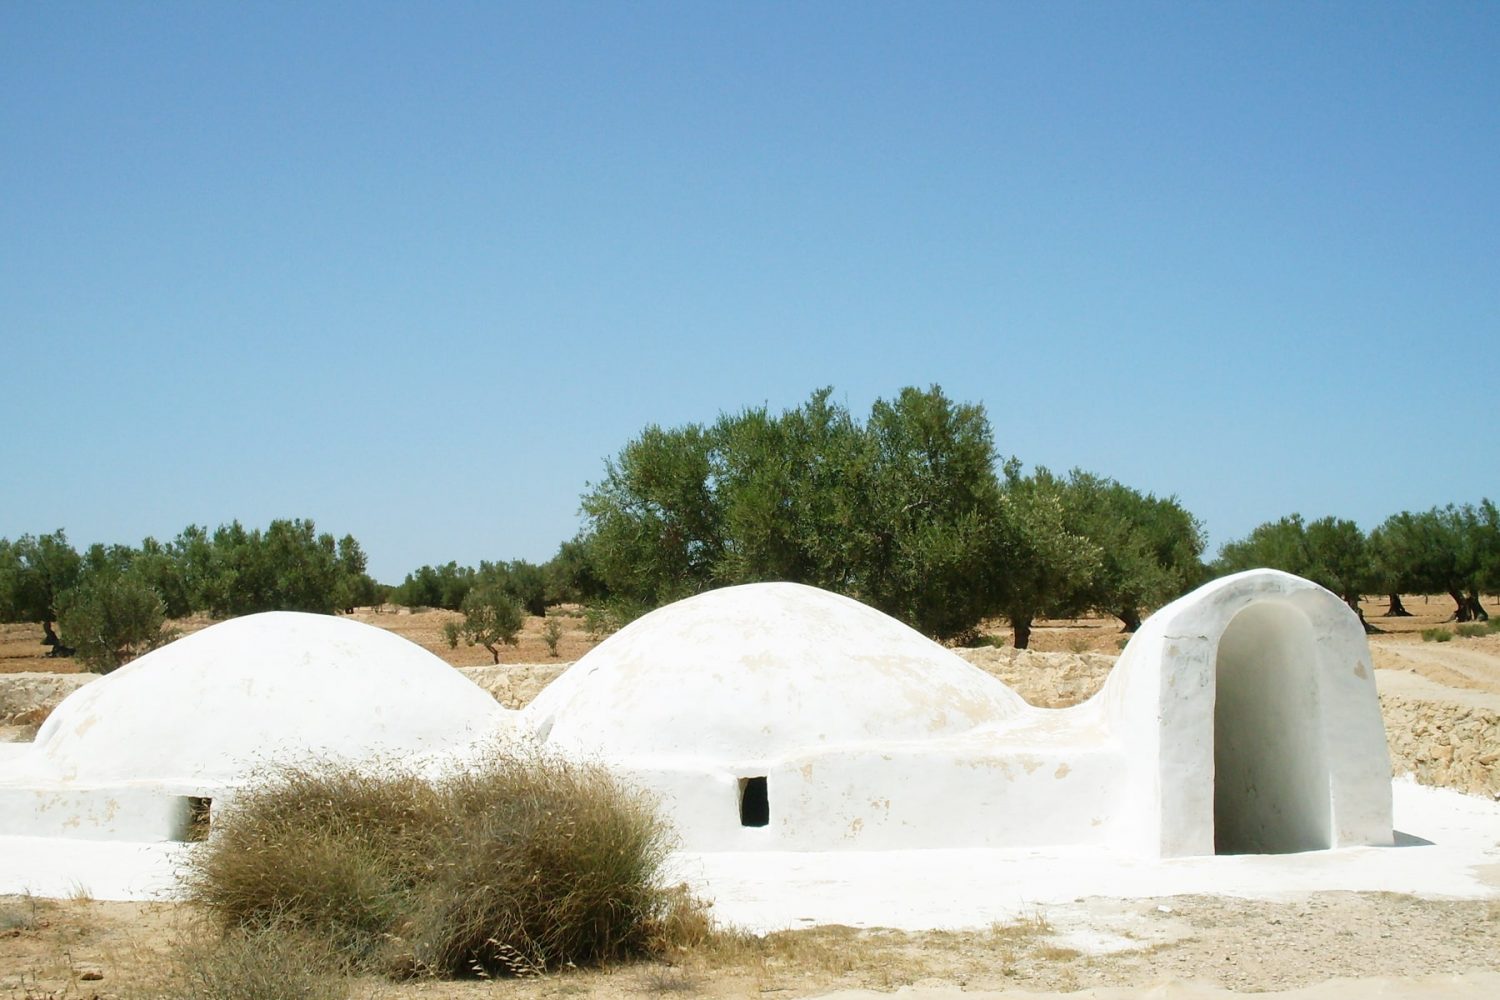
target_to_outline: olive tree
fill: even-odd
[[[463,620],[459,622],[450,621],[444,625],[445,636],[450,648],[456,648],[461,637],[469,646],[482,645],[491,655],[494,663],[499,664],[499,644],[516,645],[523,620],[522,607],[500,586],[493,583],[484,583],[470,589],[462,603]]]
[[[1092,608],[1119,617],[1128,633],[1139,629],[1143,610],[1157,607],[1187,592],[1200,582],[1203,572],[1201,557],[1205,542],[1202,526],[1174,497],[1162,498],[1142,493],[1116,481],[1075,469],[1063,487],[1069,527],[1088,539],[1099,549],[1099,561],[1088,588],[1087,602]]]
[[[147,582],[128,572],[122,573],[110,566],[89,573],[77,584],[62,595],[59,608],[59,626],[63,637],[75,650],[78,658],[92,672],[107,673],[169,640],[172,634],[165,628],[166,607],[160,596]]]
[[[57,619],[60,597],[76,583],[82,570],[82,558],[67,541],[64,531],[60,529],[52,533],[39,536],[23,535],[13,543],[0,538],[0,620],[12,622],[37,622],[43,624],[45,644],[56,646],[59,642],[51,624]]]
[[[1013,458],[1004,466],[1005,478],[991,557],[996,573],[993,585],[999,608],[1011,625],[1015,649],[1028,649],[1033,622],[1039,617],[1072,617],[1090,607],[1091,587],[1102,562],[1101,548],[1073,526],[1066,485],[1045,468],[1038,468],[1029,476],[1022,476],[1020,463]]]
[[[1246,538],[1228,543],[1221,550],[1215,569],[1221,574],[1261,567],[1274,568],[1309,579],[1335,593],[1359,616],[1367,631],[1374,631],[1364,620],[1359,603],[1361,594],[1379,580],[1365,536],[1354,522],[1329,516],[1306,524],[1300,514],[1294,514],[1257,526]]]

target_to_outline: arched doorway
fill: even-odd
[[[1288,853],[1331,848],[1332,828],[1328,757],[1323,738],[1315,676],[1318,652],[1307,616],[1287,603],[1263,600],[1246,607],[1232,619],[1220,637],[1216,658],[1214,720],[1214,840],[1217,854]]]

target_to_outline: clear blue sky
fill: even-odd
[[[952,398],[986,405],[1001,452],[1062,471],[1076,465],[1185,502],[1218,545],[1284,513],[1351,516],[1367,529],[1393,511],[1500,495],[1500,4],[1336,3],[29,3],[0,3],[0,335],[5,363],[0,536],[66,528],[75,544],[172,536],[186,524],[301,516],[363,541],[377,577],[392,583],[420,563],[548,556],[579,528],[578,494],[643,425],[705,421],[748,405],[792,406],[825,383],[857,414],[906,385],[941,384]]]

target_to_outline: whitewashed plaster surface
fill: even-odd
[[[1390,768],[1368,650],[1357,617],[1327,590],[1284,573],[1262,569],[1216,580],[1148,619],[1097,697],[1067,710],[1032,708],[997,680],[897,621],[847,598],[797,584],[767,582],[712,591],[663,608],[633,623],[582,658],[521,713],[521,727],[560,753],[596,757],[658,796],[688,850],[707,851],[1107,846],[1145,856],[1199,855],[1226,852],[1280,852],[1390,842]],[[767,814],[746,818],[744,796],[764,793]]]
[[[521,713],[507,712],[436,657],[382,630],[337,618],[275,613],[226,622],[175,643],[73,694],[48,720],[34,745],[0,763],[0,829],[9,858],[57,859],[62,869],[32,872],[33,882],[49,884],[69,869],[93,873],[107,855],[109,890],[132,895],[161,891],[160,865],[190,846],[144,843],[181,837],[191,797],[211,797],[216,808],[270,761],[307,759],[460,761],[487,737],[529,738],[560,754],[598,760],[656,796],[680,835],[685,877],[716,897],[743,901],[746,920],[760,926],[745,880],[784,890],[813,909],[821,884],[862,885],[885,865],[896,865],[910,892],[926,891],[940,906],[965,878],[997,886],[976,864],[1026,887],[1034,862],[1058,886],[1142,877],[1134,892],[1204,891],[1226,873],[1243,873],[1246,884],[1271,873],[1362,871],[1362,884],[1388,881],[1412,849],[1371,849],[1392,842],[1390,772],[1368,651],[1356,617],[1328,591],[1281,572],[1254,571],[1216,581],[1166,607],[1142,626],[1098,696],[1069,710],[1034,709],[994,678],[894,620],[847,598],[795,584],[758,584],[710,592],[645,615],[582,658]],[[0,863],[3,885],[25,880]],[[95,847],[77,838],[117,841]]]
[[[219,807],[257,771],[275,763],[321,760],[371,762],[457,754],[512,727],[512,715],[437,657],[386,630],[331,616],[276,611],[224,621],[169,644],[74,692],[47,719],[33,743],[0,761],[0,833],[145,841],[179,838],[188,817],[188,797],[210,798]]]

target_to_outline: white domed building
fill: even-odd
[[[1392,842],[1390,767],[1368,646],[1356,616],[1332,593],[1294,576],[1261,569],[1215,581],[1160,610],[1141,627],[1097,696],[1070,709],[1035,709],[992,676],[891,618],[848,598],[793,583],[756,584],[714,591],[656,610],[597,646],[518,713],[507,710],[439,658],[384,630],[333,617],[276,612],[227,621],[164,647],[73,693],[50,717],[34,742],[0,756],[0,835],[144,842],[192,839],[204,819],[270,765],[324,759],[366,765],[462,762],[496,739],[525,739],[570,758],[596,760],[656,795],[688,851],[1093,847],[1146,857],[1289,852]]]
[[[210,812],[267,767],[316,759],[371,764],[466,756],[480,743],[513,730],[513,714],[431,652],[385,630],[333,616],[272,611],[225,621],[164,646],[72,693],[49,717],[32,742],[0,760],[0,835],[57,836],[126,841],[182,840],[199,834]]]
[[[710,851],[1095,846],[1160,857],[1229,852],[1274,853],[1392,841],[1390,770],[1367,645],[1357,619],[1334,595],[1307,581],[1275,571],[1252,571],[1216,581],[1168,606],[1143,625],[1098,696],[1060,711],[1030,707],[1004,684],[890,617],[846,598],[795,583],[756,584],[713,591],[664,607],[634,622],[582,658],[521,713],[520,724],[545,746],[568,756],[597,759],[658,796],[687,850]]]

